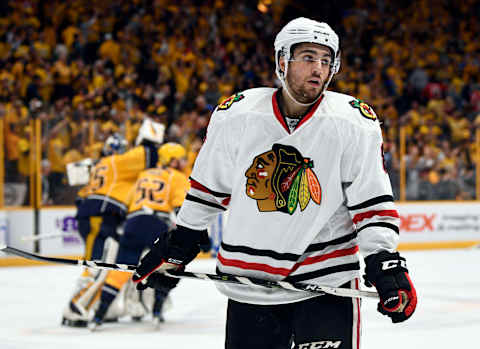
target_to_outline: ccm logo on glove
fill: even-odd
[[[388,260],[390,261],[386,261],[382,262],[382,270],[385,270],[392,269],[398,266],[402,267],[406,269],[407,268],[405,260]]]
[[[365,257],[366,268],[365,283],[368,286],[375,286],[380,296],[380,301],[376,309],[382,314],[390,317],[393,323],[401,322],[407,320],[415,311],[417,303],[417,298],[416,291],[410,278],[408,272],[405,259],[400,256],[398,252],[393,253],[386,251],[381,252]]]

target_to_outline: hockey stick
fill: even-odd
[[[54,233],[50,234],[42,234],[36,235],[24,236],[20,239],[23,241],[36,241],[40,240],[53,239],[63,237],[78,237],[80,236],[76,233],[67,234],[61,233]]]
[[[259,286],[269,288],[285,289],[295,291],[300,291],[321,294],[330,294],[343,297],[364,298],[378,298],[378,293],[371,291],[367,291],[343,288],[324,286],[313,284],[295,283],[291,283],[283,281],[271,281],[262,279],[238,276],[226,274],[219,275],[215,274],[180,271],[163,270],[158,271],[168,276],[176,278],[187,278],[208,280],[227,283],[241,284],[251,286]],[[133,265],[106,263],[104,262],[78,259],[77,260],[51,257],[47,257],[31,253],[7,246],[0,246],[0,251],[38,261],[56,263],[89,267],[99,269],[115,270],[129,272],[134,272],[137,267]]]

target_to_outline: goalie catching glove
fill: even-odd
[[[381,252],[365,257],[366,268],[365,283],[368,287],[375,286],[380,296],[380,301],[378,304],[378,311],[383,314],[390,317],[393,323],[402,322],[409,318],[415,310],[417,303],[417,298],[416,291],[408,274],[405,259],[400,256],[398,252],[393,253],[386,251]]]
[[[209,243],[209,238],[206,230],[194,230],[178,225],[176,229],[156,240],[150,251],[142,258],[132,278],[133,282],[137,283],[137,289],[144,289],[147,287],[152,287],[156,288],[157,284],[171,278],[158,274],[151,275],[155,270],[182,269],[195,258],[200,251],[200,246]]]

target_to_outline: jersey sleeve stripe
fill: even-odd
[[[317,256],[311,257],[306,258],[304,261],[298,263],[292,268],[291,273],[295,271],[300,267],[305,265],[309,265],[317,263],[324,261],[328,259],[346,256],[355,254],[359,251],[359,247],[355,246],[350,248],[337,250],[330,253],[325,254]]]
[[[228,252],[236,252],[254,256],[260,256],[269,257],[276,260],[284,260],[296,262],[302,256],[297,254],[289,253],[279,253],[272,250],[267,250],[255,249],[250,247],[244,246],[236,246],[227,244],[222,241],[221,246],[222,249]]]
[[[225,212],[226,208],[218,204],[207,201],[194,196],[190,194],[187,194],[185,200],[196,202],[201,204],[219,209]]]
[[[393,196],[389,195],[383,195],[368,200],[359,204],[352,206],[347,206],[348,210],[357,210],[367,208],[374,205],[381,203],[388,202],[392,202],[394,201]]]
[[[232,195],[225,193],[217,192],[210,189],[206,187],[191,177],[189,177],[191,186],[193,188],[212,195],[216,197],[223,198],[229,197]]]
[[[374,223],[369,223],[357,229],[357,232],[359,232],[366,228],[368,228],[374,226],[387,228],[392,230],[395,231],[396,234],[399,234],[399,227],[393,224],[385,222],[372,222]]]
[[[357,214],[352,219],[354,224],[356,224],[360,222],[365,219],[371,218],[375,216],[386,216],[390,217],[399,218],[399,213],[395,210],[374,210],[372,211],[368,211]]]
[[[284,281],[293,282],[297,282],[309,280],[332,274],[341,272],[348,271],[360,270],[360,262],[355,262],[353,263],[349,263],[337,265],[310,272],[287,277]]]

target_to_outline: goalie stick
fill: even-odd
[[[216,274],[166,270],[159,270],[157,271],[174,278],[185,278],[209,280],[217,282],[240,284],[251,286],[257,286],[269,288],[276,288],[320,294],[330,294],[343,297],[364,298],[379,298],[378,293],[371,291],[357,290],[353,289],[324,286],[313,284],[297,283],[291,283],[284,281],[273,281],[255,278],[222,274],[220,275]],[[129,272],[134,272],[137,267],[133,265],[108,263],[97,261],[78,259],[68,259],[42,256],[11,247],[7,246],[0,246],[0,251],[22,257],[27,259],[47,262],[82,266],[99,269],[115,270]]]

